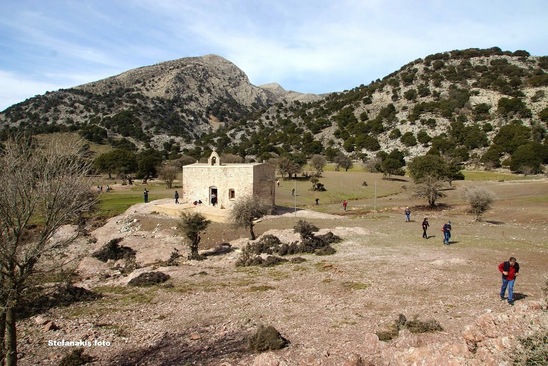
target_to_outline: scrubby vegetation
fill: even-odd
[[[381,341],[387,341],[391,340],[399,335],[399,331],[403,329],[408,329],[412,333],[424,333],[438,331],[443,331],[443,329],[439,323],[434,319],[427,320],[425,321],[421,321],[416,318],[410,321],[408,321],[404,314],[400,314],[398,318],[391,326],[389,330],[375,332]]]
[[[134,278],[129,281],[128,284],[130,286],[150,286],[158,284],[165,282],[170,279],[170,276],[162,272],[145,272]]]
[[[272,350],[278,350],[286,347],[290,342],[282,336],[273,326],[268,326],[260,325],[258,329],[255,334],[250,337],[248,341],[249,349],[258,352],[262,352]]]
[[[518,366],[537,366],[546,365],[548,360],[548,331],[542,331],[527,337],[519,338],[520,346],[513,354],[513,365]],[[544,296],[546,302],[548,299],[548,278],[547,278],[542,289]]]
[[[92,252],[92,257],[99,259],[100,261],[107,262],[108,260],[112,260],[116,261],[122,259],[127,259],[131,257],[135,257],[136,251],[129,247],[123,246],[119,244],[124,238],[116,238],[111,240],[106,244],[99,250],[93,253]]]
[[[264,266],[270,266],[288,261],[273,255],[281,256],[292,255],[303,253],[312,253],[318,255],[330,255],[337,252],[330,244],[338,242],[342,239],[331,232],[321,235],[314,235],[319,229],[315,226],[301,219],[294,228],[295,232],[300,233],[302,242],[282,243],[278,237],[268,234],[263,236],[255,243],[249,243],[243,248],[242,253],[236,262],[236,266],[251,266],[255,265]],[[264,254],[269,254],[266,258],[261,257]]]

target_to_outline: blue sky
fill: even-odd
[[[458,49],[499,47],[505,51],[526,50],[536,56],[548,56],[548,1],[543,0],[230,0],[3,0],[0,15],[0,111],[13,104],[39,94],[102,79],[134,68],[185,57],[217,54],[227,59],[243,70],[255,86],[276,81],[288,90],[316,93],[340,91],[358,86],[383,77],[411,61],[435,53]]]

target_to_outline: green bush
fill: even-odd
[[[145,272],[134,278],[129,281],[128,284],[130,286],[150,286],[165,282],[170,278],[170,276],[161,272]]]
[[[106,262],[109,260],[118,260],[131,257],[135,257],[136,251],[129,247],[118,245],[124,238],[116,238],[111,240],[102,248],[96,252],[92,253],[92,257],[99,259],[101,261]]]
[[[290,342],[282,336],[273,326],[266,326],[260,325],[258,329],[255,334],[250,337],[248,341],[248,345],[250,350],[258,352],[262,352],[272,350],[278,350],[286,347]]]

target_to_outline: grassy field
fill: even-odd
[[[311,191],[312,183],[305,177],[299,177],[295,179],[284,179],[277,177],[280,181],[280,185],[276,189],[276,205],[287,207],[308,208],[327,213],[340,212],[343,199],[349,201],[349,207],[358,208],[379,209],[400,204],[402,194],[409,199],[409,190],[413,185],[412,180],[408,177],[395,176],[385,180],[382,174],[365,172],[361,167],[357,166],[347,172],[328,168],[319,179],[320,183],[324,184],[326,191],[321,192]],[[99,202],[99,215],[105,217],[113,216],[123,212],[132,205],[143,201],[143,188],[149,189],[149,200],[172,198],[175,190],[181,189],[180,181],[175,181],[172,189],[167,189],[164,182],[157,180],[150,181],[145,186],[138,180],[131,186],[123,186],[114,180],[110,180],[103,177],[97,177],[93,182],[93,186],[114,187],[112,191],[100,195]],[[515,181],[536,178],[497,172],[473,171],[463,171],[467,183],[476,182],[481,183],[490,182]],[[319,198],[319,205],[315,205],[315,198]],[[294,188],[297,195],[291,195]]]

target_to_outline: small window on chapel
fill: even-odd
[[[235,190],[233,189],[229,189],[229,199],[233,199],[237,198],[235,196]]]

